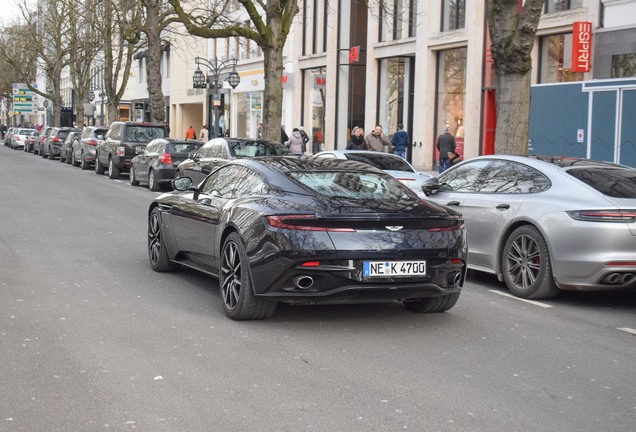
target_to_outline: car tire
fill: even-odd
[[[47,158],[47,155],[44,153],[43,148],[40,148],[40,150],[39,155],[43,158]]]
[[[49,160],[55,160],[56,156],[53,153],[51,148],[49,146],[49,151],[48,156]]]
[[[99,161],[98,157],[96,155],[95,162],[95,173],[99,175],[101,175],[105,173],[105,168]]]
[[[60,153],[60,157],[59,160],[61,163],[65,163],[67,158],[66,157],[64,158],[62,157],[62,153]]]
[[[247,257],[242,241],[237,233],[233,232],[229,234],[223,245],[221,257],[221,263],[219,285],[224,308],[226,315],[233,320],[256,320],[270,318],[275,311],[277,303],[256,298],[253,293]]]
[[[160,191],[161,187],[161,184],[157,181],[155,171],[151,169],[149,172],[148,179],[148,184],[149,190],[154,191]]]
[[[67,153],[65,160],[66,163],[70,165],[72,165],[73,158]],[[73,154],[72,152],[71,154]]]
[[[115,166],[113,161],[112,158],[109,158],[109,170],[108,177],[111,179],[118,179],[120,176],[120,169]]]
[[[130,184],[133,186],[138,186],[139,184],[139,182],[136,177],[135,173],[134,166],[131,165],[131,167],[129,177]]]
[[[85,156],[86,155],[82,152],[80,157],[80,161],[79,165],[82,170],[89,170],[90,168],[90,164],[86,161]]]
[[[559,292],[553,277],[549,252],[547,243],[537,228],[530,225],[524,225],[513,231],[506,241],[502,256],[502,271],[505,283],[512,294],[518,297],[529,299],[548,299],[556,296]]]
[[[439,313],[449,311],[457,302],[461,293],[453,293],[448,295],[412,300],[404,300],[403,303],[406,309],[412,312],[421,313]]]
[[[157,272],[172,272],[180,269],[181,265],[170,260],[165,247],[161,225],[161,211],[156,207],[151,213],[148,222],[148,249],[149,259],[152,269]]]

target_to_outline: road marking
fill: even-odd
[[[489,290],[489,291],[499,295],[511,298],[517,300],[532,304],[538,306],[545,308],[552,308],[553,306],[551,305],[532,300],[525,299],[517,297],[511,294],[496,290]]]
[[[636,335],[636,329],[628,328],[616,328],[619,330]]]

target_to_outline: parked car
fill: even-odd
[[[141,153],[149,142],[157,138],[163,138],[168,137],[167,126],[158,124],[131,122],[113,122],[110,127],[105,137],[105,140],[98,145],[96,149],[96,153],[95,170],[96,174],[103,174],[108,166],[109,179],[117,179],[122,171],[129,172],[131,160],[137,155]]]
[[[16,128],[12,133],[10,141],[10,147],[15,150],[16,149],[23,149],[28,135],[33,132],[35,132],[35,129],[27,128]]]
[[[362,163],[321,158],[264,157],[233,161],[217,169],[196,188],[189,177],[174,179],[173,185],[177,191],[161,195],[150,204],[148,215],[148,250],[150,263],[155,272],[173,271],[184,265],[218,277],[221,296],[226,314],[236,320],[268,318],[274,312],[277,302],[301,304],[372,301],[402,301],[407,309],[417,312],[444,312],[453,307],[458,300],[465,275],[466,246],[463,220],[458,212],[422,199],[386,173]]]
[[[35,130],[27,135],[25,140],[25,144],[23,150],[26,152],[32,152],[34,144],[39,135],[39,131]]]
[[[462,213],[466,221],[469,249],[468,266],[473,269],[496,274],[515,296],[533,299],[543,299],[555,296],[562,290],[612,290],[636,287],[636,169],[609,163],[573,158],[507,156],[499,155],[473,158],[453,167],[422,185],[428,199],[453,208]]]
[[[75,166],[80,166],[81,169],[88,170],[93,165],[95,160],[96,148],[104,139],[108,130],[106,127],[94,126],[86,126],[82,131],[80,138],[74,143],[71,158],[71,163]]]
[[[15,127],[9,127],[7,130],[7,131],[4,136],[4,145],[6,146],[10,146],[11,140],[11,138],[15,129],[18,129]]]
[[[48,136],[43,142],[40,150],[40,154],[43,159],[47,157],[51,160],[53,160],[60,155],[62,145],[65,140],[70,133],[79,131],[79,129],[68,127],[54,127]]]
[[[42,127],[36,140],[34,141],[32,154],[36,155],[41,154],[42,150],[41,150],[43,145],[45,141],[53,130],[53,127]]]
[[[205,144],[190,158],[180,164],[177,168],[176,177],[190,177],[194,184],[198,184],[214,170],[232,160],[251,157],[274,156],[291,156],[293,155],[283,144],[273,141],[245,138],[231,138],[215,138],[209,141]]]
[[[78,130],[69,133],[60,148],[60,162],[65,162],[70,165],[72,161],[72,155],[73,147],[75,143],[79,138],[82,133]]]
[[[186,140],[180,140],[168,138],[159,138],[150,142],[142,153],[134,157],[131,162],[130,172],[129,177],[131,185],[136,186],[141,182],[147,183],[150,190],[155,191],[159,191],[164,184],[169,184],[171,180],[175,178],[176,171],[178,165],[190,156],[204,144],[200,141]]]
[[[356,150],[331,150],[318,153],[313,157],[343,159],[353,160],[366,163],[376,167],[386,172],[413,190],[417,193],[421,193],[422,184],[432,176],[426,173],[417,172],[410,163],[399,156],[393,154],[374,151]]]

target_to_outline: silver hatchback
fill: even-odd
[[[496,274],[508,287],[511,292],[519,297],[536,299],[554,297],[560,290],[606,290],[636,288],[636,169],[620,165],[577,158],[533,157],[494,155],[474,158],[451,168],[422,186],[426,198],[460,211],[465,217],[469,250],[468,268]]]

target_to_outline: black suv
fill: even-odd
[[[107,133],[104,141],[97,146],[96,151],[95,170],[96,174],[103,174],[108,166],[109,178],[114,179],[119,178],[121,171],[129,171],[130,167],[131,161],[136,155],[144,151],[147,144],[154,139],[159,138],[163,138],[168,136],[168,129],[167,125],[135,122],[113,122],[110,127]]]

